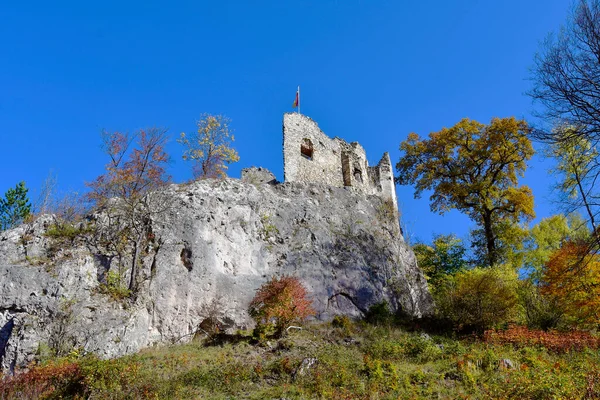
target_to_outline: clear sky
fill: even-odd
[[[101,129],[131,131],[144,127],[167,126],[172,138],[168,147],[173,159],[169,171],[177,183],[191,178],[191,169],[181,159],[181,149],[175,140],[181,131],[192,132],[201,112],[225,114],[232,120],[240,162],[229,168],[231,177],[240,177],[240,169],[254,165],[267,167],[282,181],[282,114],[291,111],[297,85],[301,85],[301,111],[317,121],[326,134],[362,143],[373,166],[385,151],[389,151],[394,165],[400,156],[399,144],[411,131],[424,135],[467,117],[486,123],[494,116],[531,119],[532,102],[524,93],[529,87],[528,70],[541,41],[564,22],[571,3],[565,0],[505,0],[409,1],[391,0],[153,1],[4,1],[0,8],[0,194],[24,179],[34,199],[50,170],[57,176],[60,190],[84,191],[84,184],[102,173],[106,159],[100,148]],[[430,212],[427,194],[415,202],[412,187],[396,187],[404,224],[411,239],[430,240],[432,233],[457,233],[464,237],[472,224],[456,211],[441,217]],[[524,181],[533,188],[539,218],[553,214],[547,163],[537,159],[531,162]]]

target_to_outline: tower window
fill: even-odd
[[[362,172],[357,168],[354,169],[354,174],[353,174],[356,181],[361,183],[363,182],[362,177]]]
[[[312,142],[308,139],[304,138],[301,144],[301,155],[305,158],[309,160],[313,160],[313,146]]]

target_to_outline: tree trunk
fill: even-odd
[[[129,289],[133,295],[137,288],[137,284],[138,264],[139,254],[142,243],[143,236],[140,232],[134,244],[134,249],[132,263],[131,274],[129,286]]]
[[[487,262],[490,267],[494,265],[497,261],[497,255],[495,238],[492,227],[492,219],[491,212],[485,211],[483,215],[484,227],[484,231],[486,240],[487,250]]]

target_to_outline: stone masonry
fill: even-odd
[[[337,187],[351,187],[360,193],[379,196],[385,200],[390,200],[397,211],[397,202],[391,162],[388,152],[384,153],[377,166],[369,167],[365,150],[358,142],[349,143],[337,137],[331,139],[321,131],[316,122],[308,117],[298,113],[285,113],[283,121],[284,177],[285,182],[292,182],[321,183]]]

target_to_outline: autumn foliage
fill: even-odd
[[[136,292],[140,255],[145,243],[153,236],[151,226],[151,217],[165,211],[170,203],[165,199],[151,199],[170,179],[164,170],[169,158],[164,149],[167,139],[166,130],[161,128],[151,128],[132,135],[119,132],[103,132],[104,149],[109,158],[106,168],[106,172],[87,185],[92,189],[88,196],[96,205],[104,207],[110,224],[100,234],[110,251],[115,252],[121,259],[131,252],[131,270],[128,290]],[[123,274],[118,271],[119,285]]]
[[[282,334],[285,328],[295,322],[300,322],[315,313],[311,305],[311,301],[306,298],[307,295],[306,290],[300,282],[298,278],[287,276],[283,276],[279,278],[274,277],[259,288],[249,307],[249,313],[256,320],[258,327],[267,327],[273,324],[277,334]]]
[[[587,332],[581,331],[560,332],[554,331],[531,330],[523,326],[512,326],[506,330],[489,330],[484,333],[484,341],[491,344],[510,344],[516,347],[539,346],[557,353],[563,353],[573,351],[580,351],[586,348],[595,349],[600,348],[600,338],[594,336]]]
[[[146,193],[163,185],[168,180],[165,170],[165,166],[168,160],[168,156],[164,149],[166,141],[166,131],[159,128],[152,128],[145,130],[141,130],[135,135],[119,132],[103,132],[103,143],[105,152],[109,157],[109,161],[106,166],[106,173],[100,176],[87,185],[92,189],[88,197],[99,205],[114,197],[118,197],[133,202],[137,201]]]
[[[452,323],[457,330],[473,330],[482,332],[486,329],[514,320],[517,309],[517,298],[516,294],[517,278],[516,274],[511,268],[497,266],[488,268],[476,268],[468,270],[463,270],[448,276],[441,281],[436,292],[436,300],[439,312]]]
[[[8,376],[3,378],[0,374],[0,399],[29,399],[52,398],[62,398],[66,395],[82,391],[84,384],[84,377],[80,365],[73,362],[68,362],[60,361],[44,366],[34,366],[29,371],[16,375],[13,377]]]
[[[563,244],[563,246],[552,255],[544,270],[542,292],[545,295],[558,300],[566,313],[577,325],[595,327],[600,320],[600,257],[590,251],[589,245],[582,241],[578,242],[569,241]]]
[[[430,133],[428,138],[423,138],[412,132],[400,147],[403,154],[396,166],[398,174],[395,181],[402,185],[413,185],[415,189],[415,198],[419,198],[423,191],[433,191],[430,197],[430,207],[433,212],[444,213],[454,208],[465,214],[480,226],[483,239],[480,251],[484,263],[490,266],[502,261],[500,232],[503,222],[517,223],[522,220],[532,219],[535,215],[533,208],[533,194],[528,186],[518,186],[518,178],[524,174],[528,161],[535,152],[527,135],[530,129],[525,121],[512,118],[495,118],[487,125],[465,118],[452,127]]]
[[[185,147],[183,155],[184,160],[193,162],[193,174],[195,179],[216,178],[224,178],[229,164],[239,161],[239,157],[235,149],[233,149],[232,144],[234,137],[229,126],[230,121],[227,117],[220,115],[203,114],[197,124],[197,132],[189,135],[182,133],[177,141]]]

